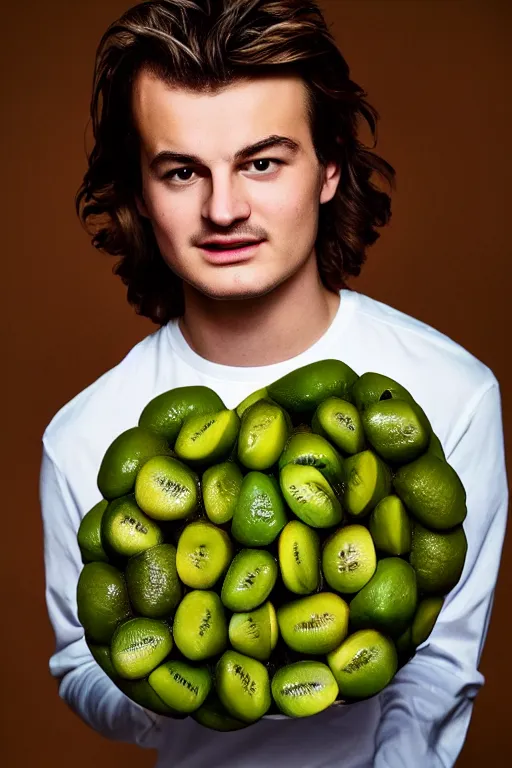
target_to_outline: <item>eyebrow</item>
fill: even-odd
[[[295,154],[299,151],[301,147],[299,143],[288,137],[276,135],[270,135],[255,143],[247,146],[237,151],[234,156],[234,160],[238,162],[247,158],[265,149],[277,147],[283,147]],[[202,165],[205,164],[201,158],[195,155],[185,154],[169,150],[163,150],[156,155],[151,161],[149,167],[153,171],[162,164],[168,162],[178,162],[186,164]]]

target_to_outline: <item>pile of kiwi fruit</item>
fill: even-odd
[[[100,667],[127,696],[156,713],[178,718],[190,716],[206,727],[227,731],[249,726],[264,717],[304,717],[372,696],[383,689],[431,632],[447,593],[460,578],[467,548],[462,525],[466,512],[465,492],[422,408],[399,382],[377,373],[358,375],[343,361],[328,359],[300,367],[228,409],[214,390],[198,385],[171,389],[150,400],[136,424],[116,437],[107,448],[98,471],[97,484],[102,498],[82,518],[77,537],[83,564],[77,587],[77,609],[88,647]],[[436,486],[431,507],[422,480],[434,471]],[[432,540],[443,555],[432,561]],[[425,566],[425,535],[431,549]]]

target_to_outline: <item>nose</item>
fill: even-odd
[[[221,171],[216,174],[211,174],[207,196],[203,205],[202,216],[220,226],[225,227],[231,225],[234,221],[248,218],[250,214],[250,205],[243,187],[243,181],[238,177],[234,177],[227,171]]]

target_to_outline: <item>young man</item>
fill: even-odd
[[[463,745],[475,696],[483,682],[478,666],[488,625],[505,528],[507,495],[498,381],[487,367],[443,334],[400,312],[346,287],[345,277],[358,274],[368,246],[378,238],[375,229],[390,220],[390,197],[369,182],[373,171],[392,182],[394,169],[356,141],[357,118],[363,116],[374,132],[376,114],[353,81],[315,3],[298,0],[161,0],[137,5],[107,30],[98,51],[92,113],[95,144],[77,202],[83,220],[94,226],[94,246],[121,257],[116,270],[128,287],[128,300],[160,328],[134,347],[123,360],[59,410],[44,433],[41,478],[48,607],[57,640],[49,669],[60,682],[60,695],[84,721],[107,737],[159,750],[158,766],[205,766],[258,768],[262,766],[428,768],[453,765]],[[360,374],[369,370],[388,375],[405,385],[424,409],[467,493],[467,556],[463,576],[447,598],[431,636],[379,696],[347,707],[332,708],[315,717],[282,721],[264,719],[247,729],[225,734],[207,730],[190,719],[176,720],[156,715],[125,697],[92,659],[76,612],[76,585],[82,566],[76,536],[81,518],[101,498],[95,482],[102,457],[115,437],[136,423],[143,408],[153,397],[174,387],[201,384],[213,388],[231,409],[249,394],[301,365],[327,358],[340,358]]]

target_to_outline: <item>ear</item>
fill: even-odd
[[[334,197],[339,183],[341,172],[341,168],[338,164],[331,162],[324,167],[322,174],[322,182],[320,192],[320,204],[330,201]]]
[[[135,198],[136,206],[139,213],[142,217],[149,218],[149,215],[144,201],[142,196],[140,195],[136,195]]]

